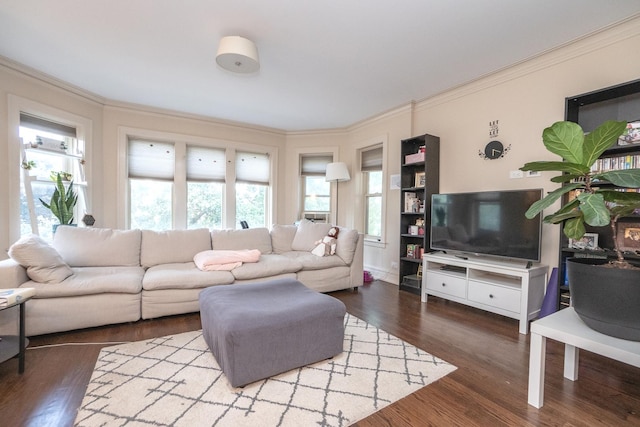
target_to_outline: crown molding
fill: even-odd
[[[81,98],[84,100],[101,105],[105,104],[105,98],[64,81],[56,78],[40,71],[0,55],[0,66],[4,67],[7,70],[21,77],[25,77],[48,85]]]

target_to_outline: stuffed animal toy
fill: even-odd
[[[320,240],[315,242],[317,246],[310,252],[313,254],[320,257],[334,255],[336,250],[337,242],[337,238],[339,231],[338,227],[333,227],[329,229],[329,230],[327,235]]]

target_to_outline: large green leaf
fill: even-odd
[[[528,219],[532,219],[543,210],[551,205],[560,198],[564,194],[577,188],[582,187],[582,184],[576,183],[570,185],[564,186],[557,189],[548,194],[543,198],[533,203],[526,212],[525,215]]]
[[[578,200],[580,201],[580,209],[583,213],[584,221],[591,226],[605,226],[609,224],[611,220],[610,213],[606,205],[602,194],[583,193],[578,196]]]
[[[582,217],[575,217],[577,218],[570,219],[566,221],[563,230],[564,234],[569,238],[575,239],[579,239],[583,237],[586,231]]]
[[[577,175],[582,175],[590,173],[590,168],[577,163],[556,161],[537,161],[535,162],[529,162],[520,168],[520,170],[527,171],[559,171]]]
[[[551,152],[558,155],[568,162],[584,165],[583,157],[583,148],[584,134],[582,129],[578,124],[571,122],[563,121],[554,123],[551,127],[544,129],[542,137],[545,147]]]
[[[625,170],[614,170],[601,173],[596,175],[599,178],[605,180],[614,184],[621,187],[632,188],[640,188],[640,169],[627,169]]]
[[[617,142],[618,137],[625,132],[627,124],[626,122],[608,120],[593,131],[586,135],[584,139],[583,164],[590,166],[609,148]]]

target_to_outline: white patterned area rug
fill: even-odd
[[[197,331],[103,348],[100,354],[76,419],[77,426],[311,426],[346,426],[360,420],[409,394],[454,371],[456,367],[425,352],[353,316],[346,314],[344,352],[336,357],[250,384],[243,388],[232,388],[205,343],[201,331]]]

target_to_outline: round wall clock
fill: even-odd
[[[505,147],[500,141],[495,140],[488,142],[483,151],[485,152],[479,151],[479,155],[485,159],[491,160],[500,158],[504,156],[509,150],[510,146]]]

